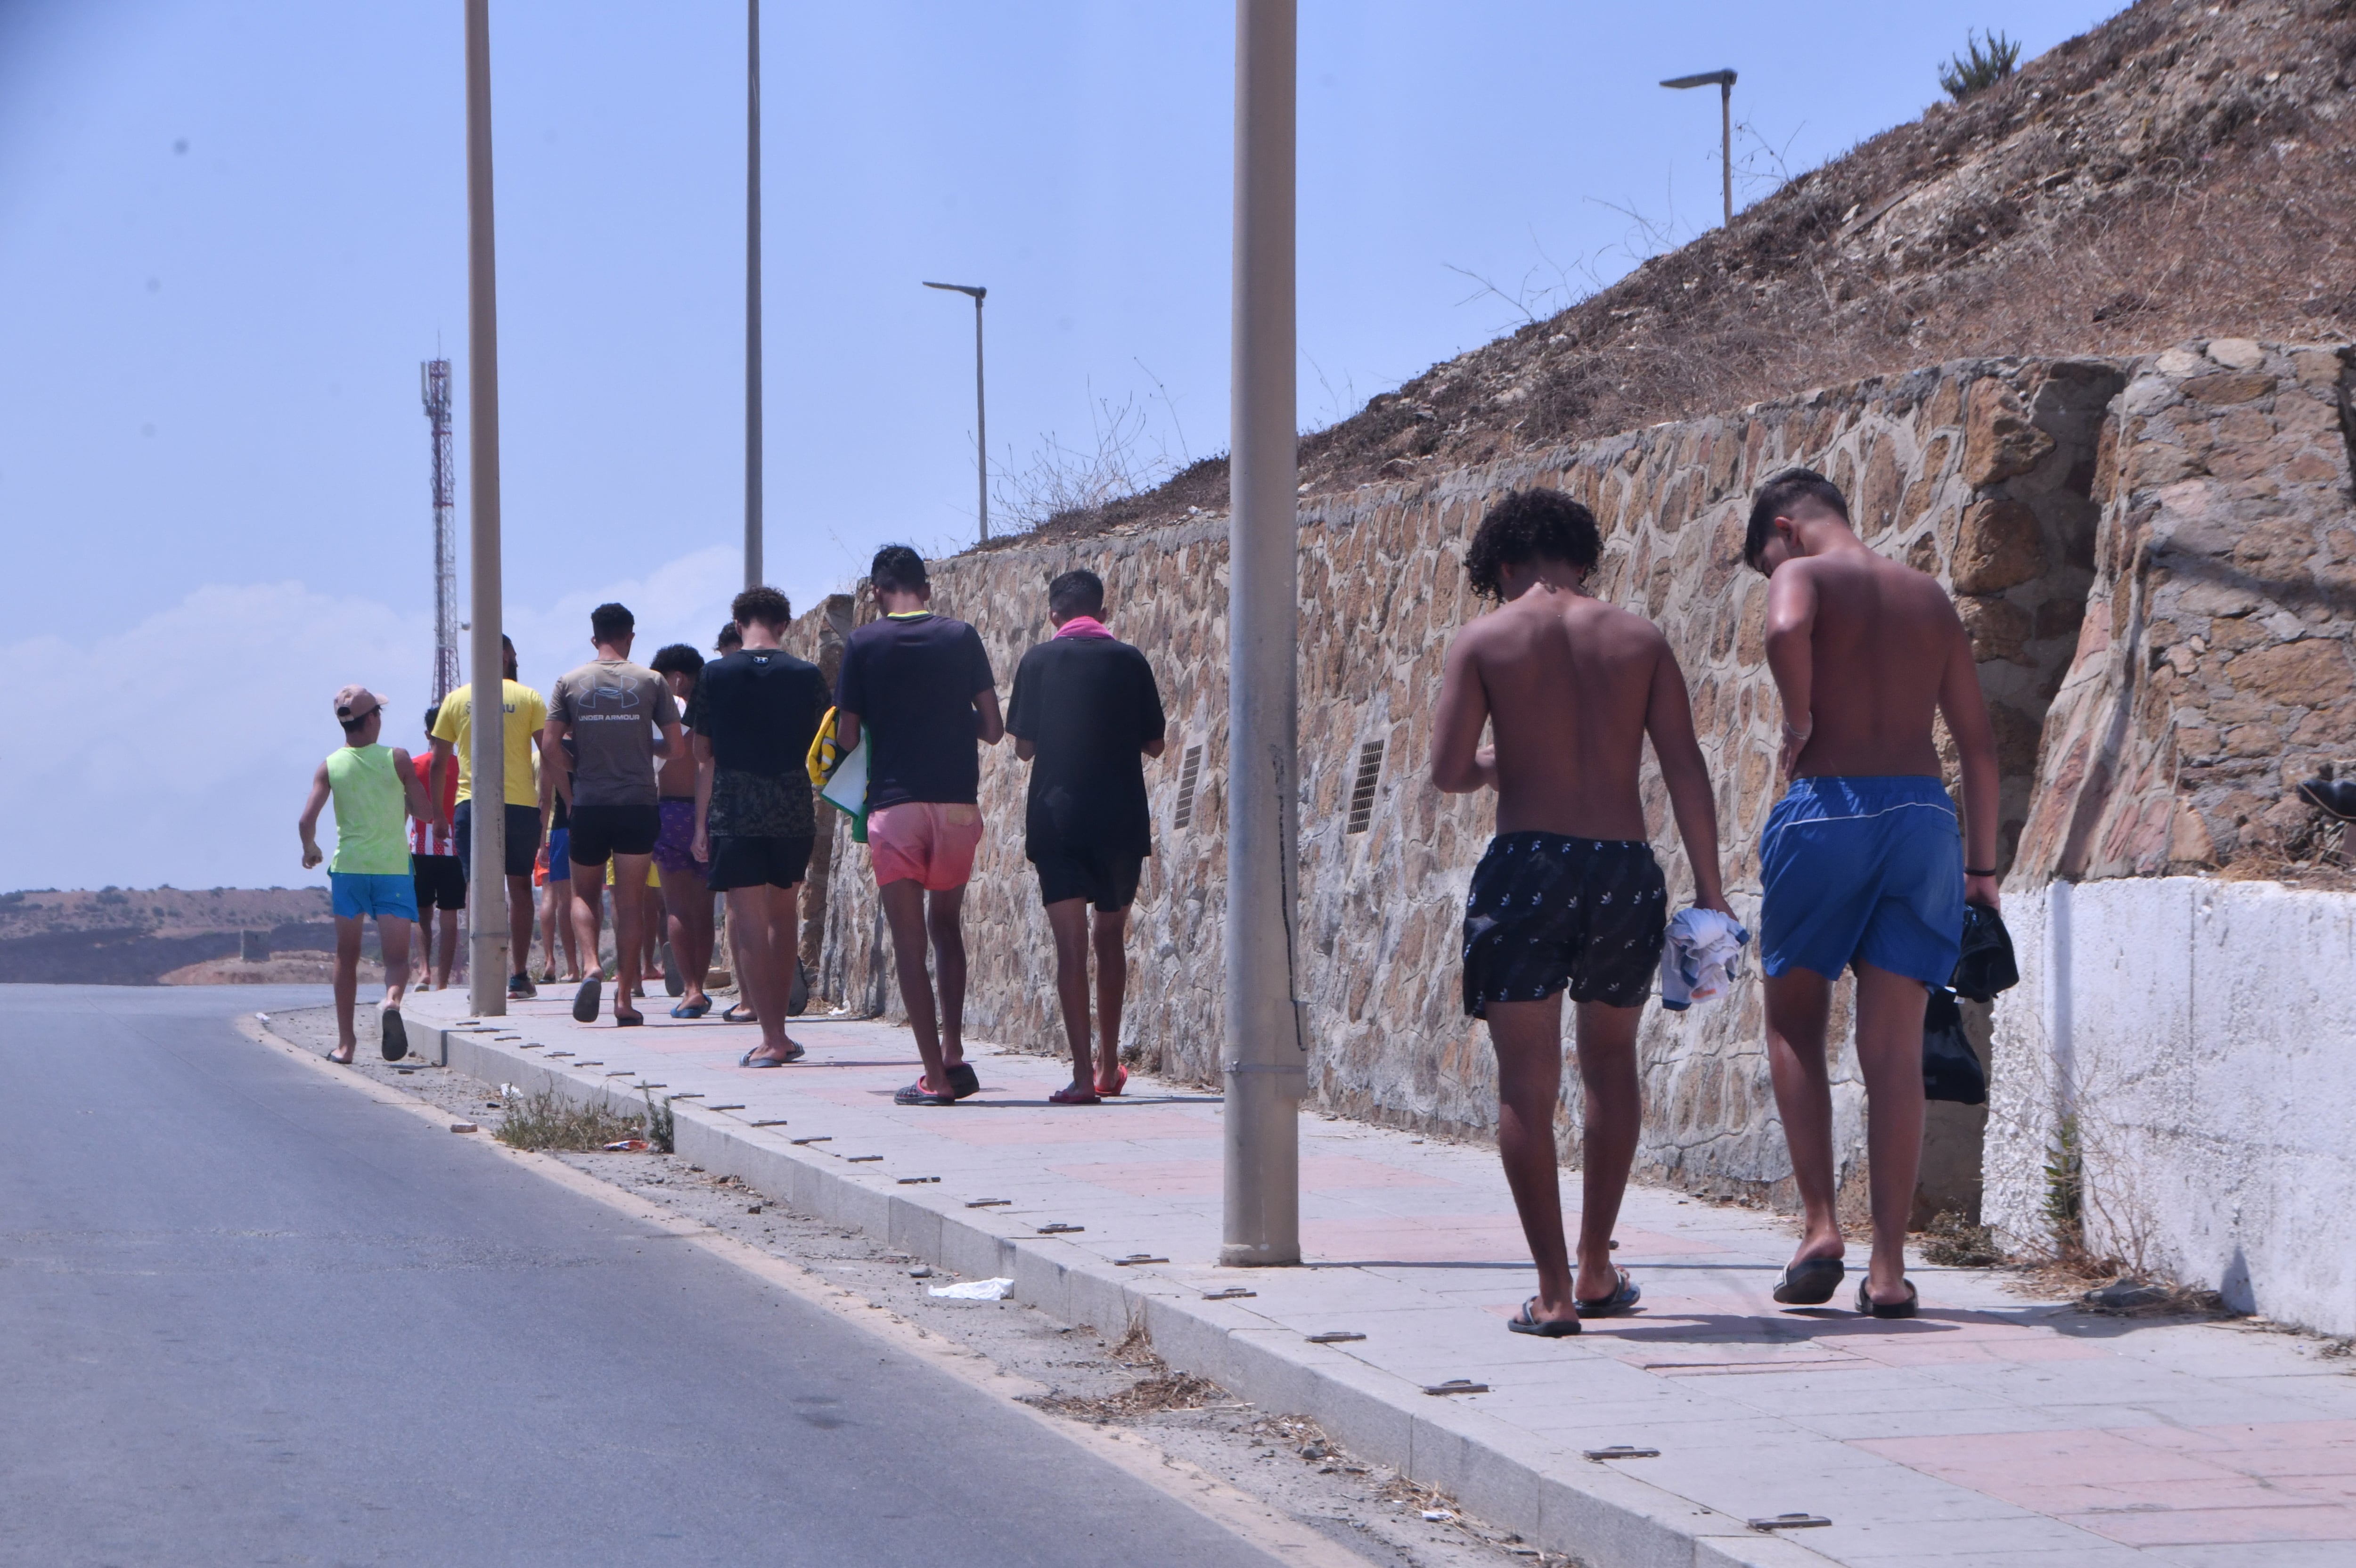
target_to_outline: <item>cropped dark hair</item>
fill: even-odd
[[[1466,567],[1473,592],[1483,598],[1503,599],[1503,568],[1542,559],[1558,560],[1591,571],[1601,558],[1601,541],[1597,524],[1588,508],[1559,489],[1538,488],[1511,491],[1483,517],[1467,551]]]
[[[438,720],[441,704],[437,702],[429,706],[424,714],[424,728],[430,732]]]
[[[1102,581],[1095,572],[1083,569],[1065,571],[1054,579],[1048,587],[1048,603],[1051,613],[1066,617],[1082,616],[1099,617],[1104,608],[1105,592]]]
[[[590,614],[594,639],[600,642],[609,642],[618,637],[631,635],[635,629],[635,617],[627,608],[617,603],[608,603],[596,607]]]
[[[701,654],[691,645],[683,644],[671,644],[659,650],[653,656],[649,667],[658,674],[686,673],[692,677],[700,675],[705,662]]]
[[[714,646],[715,651],[723,653],[741,647],[744,643],[740,627],[733,621],[724,624],[716,635]]]
[[[1757,492],[1748,526],[1744,546],[1744,561],[1755,570],[1760,569],[1762,553],[1773,537],[1773,520],[1778,517],[1788,517],[1794,505],[1804,499],[1816,501],[1837,514],[1845,523],[1850,519],[1847,505],[1839,489],[1821,474],[1806,468],[1792,468],[1773,475]]]
[[[913,592],[928,586],[928,577],[924,560],[916,550],[906,545],[887,545],[876,553],[871,565],[870,577],[876,591]]]
[[[793,620],[788,598],[774,587],[763,585],[748,589],[739,593],[732,603],[733,624],[740,627],[754,621],[776,630],[786,626]]]

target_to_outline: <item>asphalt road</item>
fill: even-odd
[[[168,989],[0,986],[0,1078],[8,1091],[0,1148],[0,1562],[50,1564],[771,1564],[876,1565],[1267,1564],[1274,1559],[1001,1405],[824,1313],[425,1122],[329,1083],[233,1032],[237,1014],[326,1001],[320,987]]]

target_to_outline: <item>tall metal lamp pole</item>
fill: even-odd
[[[977,438],[980,540],[986,543],[989,539],[986,424],[986,412],[984,394],[982,310],[987,287],[926,282],[924,287],[964,293],[972,297],[976,311]]]
[[[1713,85],[1719,86],[1721,92],[1722,153],[1722,181],[1725,224],[1730,228],[1733,213],[1730,164],[1730,91],[1737,80],[1737,72],[1730,68],[1719,70],[1665,80],[1659,85],[1671,89],[1692,89]]]

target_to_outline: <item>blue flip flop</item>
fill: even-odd
[[[1534,1296],[1525,1302],[1518,1315],[1508,1320],[1507,1327],[1514,1332],[1551,1338],[1575,1336],[1582,1330],[1577,1317],[1566,1319],[1539,1319],[1534,1315],[1537,1298]]]
[[[712,1000],[707,997],[693,1003],[680,1003],[669,1009],[669,1015],[675,1019],[694,1019],[702,1018],[710,1009]]]
[[[1606,1297],[1584,1300],[1573,1296],[1574,1312],[1581,1319],[1622,1315],[1632,1309],[1642,1297],[1641,1287],[1634,1283],[1624,1267],[1617,1270],[1617,1284],[1613,1292]]]

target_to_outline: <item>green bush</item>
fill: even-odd
[[[1958,102],[2015,73],[2021,46],[1999,31],[1988,34],[1967,36],[1967,52],[1952,57],[1940,69],[1940,85]]]

